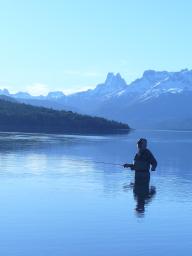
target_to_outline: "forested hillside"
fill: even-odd
[[[4,99],[0,99],[0,131],[27,132],[33,132],[56,133],[62,133],[93,134],[97,134],[120,133],[129,132],[129,125],[120,123],[114,121],[110,121],[103,118],[93,117],[85,115],[81,115],[70,111],[61,111],[40,107],[35,107],[30,105],[13,102]]]

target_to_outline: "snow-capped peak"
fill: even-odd
[[[99,96],[111,97],[112,95],[117,94],[121,91],[126,89],[127,87],[127,85],[125,81],[118,72],[116,75],[113,73],[108,73],[107,77],[104,83],[102,84],[97,85],[97,87],[93,90],[92,91],[92,95],[93,93]]]
[[[58,99],[64,97],[65,97],[64,93],[60,91],[56,91],[48,93],[47,98],[52,99]]]
[[[147,89],[139,98],[146,101],[150,98],[161,96],[159,95],[169,93],[175,94],[180,93],[187,90],[190,91],[192,91],[192,72],[186,69],[179,72],[177,72],[167,73],[168,76],[164,78],[164,79],[157,82],[152,86]]]
[[[29,99],[33,97],[28,93],[26,92],[16,92],[18,93],[11,95],[15,98],[24,99]]]

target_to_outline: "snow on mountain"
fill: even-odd
[[[174,122],[178,123],[182,123],[182,120],[190,118],[192,121],[191,107],[192,109],[192,70],[185,69],[178,72],[172,72],[148,70],[144,72],[142,77],[129,84],[127,84],[120,74],[108,73],[107,77],[104,83],[99,84],[95,88],[65,96],[61,91],[50,92],[47,96],[38,96],[34,97],[27,93],[21,92],[14,94],[10,94],[8,90],[4,89],[0,90],[0,94],[6,96],[13,97],[18,101],[33,105],[47,107],[55,109],[64,109],[86,114],[108,118],[123,122],[128,122],[133,127],[158,127],[159,123],[166,124],[168,121],[174,129]],[[190,122],[190,127],[192,127],[192,122]],[[174,111],[176,107],[178,111]],[[174,121],[171,121],[173,117]]]
[[[62,105],[74,108],[80,111],[87,111],[86,109],[93,113],[98,109],[103,109],[103,104],[111,106],[111,108],[119,107],[121,105],[122,109],[126,104],[126,106],[135,104],[140,102],[147,101],[153,98],[157,98],[161,95],[170,94],[177,94],[181,93],[185,91],[192,91],[192,70],[185,69],[178,72],[156,71],[152,70],[148,70],[144,72],[142,77],[134,81],[128,85],[118,72],[117,74],[112,73],[108,73],[105,82],[97,85],[95,89],[90,89],[84,92],[80,92],[65,96],[63,92],[59,91],[55,91],[51,92],[46,96],[40,96],[32,97],[29,93],[23,92],[19,92],[15,94],[10,94],[8,90],[4,89],[0,90],[0,94],[11,96],[19,100],[20,99],[41,101],[52,101],[54,106],[58,102],[60,107]]]
[[[152,97],[156,97],[163,93],[178,93],[182,92],[186,90],[192,90],[192,70],[185,69],[178,72],[156,71],[152,70],[148,70],[144,72],[142,77],[127,85],[125,81],[119,73],[115,75],[112,73],[108,73],[106,80],[104,83],[98,85],[95,89],[86,91],[90,97],[94,95],[95,96],[103,96],[107,99],[113,97],[124,98],[128,96],[132,96],[136,99],[141,99]],[[86,94],[86,92],[83,93]]]
[[[164,79],[160,80],[153,85],[148,88],[143,94],[140,98],[140,100],[144,100],[145,101],[149,99],[154,97],[158,97],[163,94],[170,93],[174,94],[179,93],[181,93],[185,91],[192,91],[192,71],[187,70],[183,70],[179,72],[166,73],[168,74],[166,75]]]
[[[162,82],[164,80],[169,76],[169,72],[164,71],[160,72],[157,72],[153,70],[149,70],[144,72],[142,77],[136,80],[128,85],[126,91],[125,90],[123,94],[127,95],[125,94],[135,93],[142,94],[148,90],[150,89],[157,84]]]
[[[46,96],[40,96],[32,97],[29,93],[25,92],[19,92],[15,94],[10,94],[7,89],[0,90],[1,95],[13,96],[15,98],[22,99],[29,99],[54,100],[62,100],[65,98],[78,100],[79,99],[88,99],[92,98],[100,100],[108,100],[112,98],[125,98],[131,96],[136,100],[146,100],[152,97],[157,97],[162,94],[169,93],[180,93],[186,90],[192,90],[192,70],[185,69],[178,72],[156,71],[152,70],[148,70],[144,72],[142,77],[134,81],[128,85],[118,72],[117,74],[112,73],[108,73],[107,77],[104,83],[98,84],[95,89],[90,89],[86,91],[65,96],[63,92],[59,91],[55,91],[51,92]]]
[[[46,98],[48,99],[52,99],[55,100],[60,99],[64,97],[65,97],[64,93],[60,91],[55,91],[48,93],[48,94]]]
[[[22,99],[31,99],[32,97],[29,93],[25,92],[19,92],[15,94],[11,94],[9,95],[15,98]]]
[[[97,87],[95,89],[91,90],[89,90],[89,95],[100,97],[101,96],[106,98],[110,98],[110,97],[118,95],[121,92],[127,89],[127,85],[125,81],[118,72],[116,75],[113,73],[108,73],[107,77],[104,83],[97,85]]]
[[[118,74],[116,75],[109,73],[106,80],[103,84],[99,84],[95,89],[73,95],[73,102],[69,98],[68,106],[72,105],[77,108],[79,112],[105,117],[107,118],[130,123],[134,127],[154,127],[158,122],[166,123],[166,120],[170,120],[173,115],[175,119],[182,120],[183,117],[187,118],[190,114],[186,110],[192,107],[189,99],[192,94],[192,71],[188,70],[183,70],[179,72],[173,72],[149,70],[144,72],[143,76],[128,85],[126,83]],[[179,106],[177,111],[175,111],[175,106]]]

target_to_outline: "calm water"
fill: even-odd
[[[127,135],[98,137],[94,136],[71,136],[12,134],[0,133],[0,256],[29,256],[33,255],[40,256],[68,256],[81,255],[85,256],[141,255],[189,255],[192,247],[192,132],[156,132],[138,131]],[[152,173],[149,191],[145,201],[145,212],[139,213],[135,210],[138,199],[134,194],[133,173],[120,167],[96,163],[98,161],[121,163],[132,161],[136,149],[135,142],[140,137],[146,137],[149,141],[149,148],[153,151],[159,162],[157,172]]]

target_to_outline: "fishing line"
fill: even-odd
[[[99,161],[95,161],[91,160],[81,159],[78,161],[79,160],[69,159],[69,161],[77,162],[82,163],[82,162],[86,163],[90,163],[103,164],[108,165],[119,166],[123,167],[123,164],[117,163],[107,162]]]
[[[101,164],[112,165],[117,166],[121,166],[122,168],[123,164],[115,163],[106,162],[98,161],[89,161],[91,162]],[[87,161],[89,160],[84,160]]]

